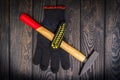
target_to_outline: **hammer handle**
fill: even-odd
[[[52,40],[54,36],[54,34],[50,31],[36,22],[30,17],[27,15],[23,13],[22,15],[21,13],[20,20],[28,25],[37,31],[42,35],[51,41],[52,41]],[[62,41],[61,45],[59,46],[74,57],[81,62],[83,62],[86,58],[86,56],[84,55],[79,51],[68,44],[64,41]]]

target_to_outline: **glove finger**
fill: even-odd
[[[51,51],[52,52],[51,55],[51,70],[53,73],[57,73],[59,69],[59,55],[55,49],[55,52],[52,48]]]
[[[41,50],[39,49],[41,46],[40,41],[40,37],[41,37],[38,33],[37,35],[37,42],[36,46],[35,53],[32,60],[35,65],[38,65],[40,62],[42,54],[41,56]]]
[[[61,65],[64,70],[66,70],[70,68],[70,62],[68,53],[67,53],[61,49],[60,50],[59,52],[61,52],[60,55]]]
[[[45,51],[44,49],[44,52],[43,49],[41,53],[43,54],[41,58],[40,67],[42,70],[46,70],[48,68],[49,64],[50,55],[49,54],[46,49]]]
[[[40,41],[41,45],[40,48],[41,52],[41,56],[42,54],[40,62],[40,67],[42,70],[46,70],[48,68],[49,64],[50,55],[49,44],[50,44],[49,40],[48,40],[42,36],[41,37],[41,43]]]

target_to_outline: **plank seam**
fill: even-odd
[[[103,67],[104,72],[103,75],[104,73],[103,77],[105,80],[105,61],[106,63],[105,58],[105,51],[106,43],[105,45],[106,39],[106,0],[104,2],[104,52],[103,50],[104,54],[104,59],[103,57],[104,61],[103,65],[104,63],[104,69]]]

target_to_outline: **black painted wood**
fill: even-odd
[[[89,56],[92,51],[93,50],[97,51],[99,54],[98,58],[97,59],[91,67],[85,74],[86,75],[81,76],[81,79],[88,79],[93,80],[93,79],[97,80],[101,80],[104,79],[104,0],[81,0],[81,34],[80,32],[81,36],[81,51],[87,56]]]
[[[10,24],[9,21],[9,14],[10,16],[9,11],[9,0],[0,0],[0,80],[9,80],[9,49],[10,51],[9,47],[10,45],[9,40],[10,42],[9,35],[9,27],[10,29],[9,24]]]
[[[107,0],[106,3],[106,42],[105,57],[105,79],[108,80],[120,80],[120,1],[118,0],[110,0],[112,1]]]
[[[120,80],[120,27],[120,1],[118,0],[74,0],[76,1],[70,0],[0,0],[0,80],[47,80],[81,80]],[[28,14],[34,18],[34,19],[40,23],[43,19],[44,18],[43,16],[44,12],[42,8],[45,5],[66,5],[66,19],[67,27],[65,35],[65,40],[76,48],[80,50],[86,55],[90,55],[89,54],[92,50],[93,49],[99,52],[99,56],[93,65],[84,75],[80,77],[78,74],[80,69],[82,65],[81,63],[71,56],[70,57],[70,63],[71,67],[68,71],[63,70],[60,65],[60,68],[58,74],[54,74],[50,71],[50,67],[46,71],[42,71],[39,67],[39,66],[33,64],[32,61],[33,56],[35,51],[36,41],[36,31],[30,28],[26,25],[19,21],[19,17],[22,12],[24,12]]]
[[[66,31],[65,35],[66,33],[66,41],[71,45],[77,49],[80,50],[80,0],[72,1],[74,0],[68,0],[70,1],[66,1],[66,8],[67,6],[66,13],[66,20],[67,26]],[[78,61],[70,55],[70,65],[71,63],[70,68],[68,73],[67,71],[67,75],[70,76],[66,79],[71,80],[79,80],[79,75],[78,75],[80,67],[80,62]]]
[[[28,14],[31,15],[32,11],[32,0],[10,0],[10,79],[13,80],[31,80],[32,78],[32,29],[21,22],[19,19],[20,14],[23,13],[23,12]]]

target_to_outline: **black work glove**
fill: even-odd
[[[59,65],[61,61],[62,68],[65,70],[69,69],[70,65],[69,57],[68,53],[67,53],[61,49],[60,48],[56,50],[52,49],[50,44],[52,43],[47,39],[41,35],[39,34],[37,34],[37,44],[35,54],[33,58],[33,63],[37,65],[40,64],[40,68],[43,70],[46,70],[48,67],[50,62],[51,67],[51,71],[54,73],[58,72],[59,68]],[[58,28],[60,23],[65,21],[65,18],[64,13],[65,9],[45,9],[44,12],[45,16],[44,14],[44,19],[42,23],[42,25],[54,33],[55,33]]]

